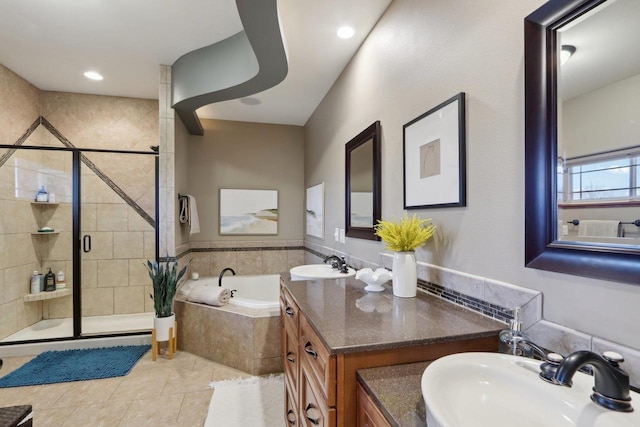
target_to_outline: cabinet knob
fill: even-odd
[[[288,424],[292,425],[296,425],[296,419],[294,411],[290,409],[287,411],[286,418]]]
[[[304,350],[306,353],[310,355],[315,359],[317,358],[317,352],[311,349],[312,345],[312,343],[308,341],[305,345]]]
[[[305,418],[315,425],[318,425],[320,421],[320,418],[313,418],[309,416],[308,411],[311,409],[315,409],[315,406],[310,403],[306,406],[305,411]]]

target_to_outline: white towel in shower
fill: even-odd
[[[200,227],[198,214],[197,209],[196,199],[191,195],[187,195],[188,199],[188,211],[190,231],[190,235],[192,235],[200,232]]]
[[[188,301],[215,306],[223,306],[229,303],[229,300],[231,296],[231,291],[227,288],[211,285],[198,284],[190,290],[188,297]]]
[[[579,225],[578,235],[582,237],[588,236],[593,237],[618,237],[620,221],[610,220],[580,220]]]

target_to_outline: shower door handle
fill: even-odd
[[[84,235],[83,238],[83,252],[86,253],[90,252],[91,250],[91,236],[89,235]]]

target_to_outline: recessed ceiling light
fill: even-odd
[[[94,80],[98,81],[103,80],[103,76],[98,73],[94,71],[88,71],[84,73],[84,76],[92,80]]]
[[[355,33],[355,31],[352,27],[346,26],[345,26],[338,29],[337,32],[338,37],[342,38],[343,39],[348,39],[352,37]]]
[[[253,97],[245,97],[240,99],[240,102],[245,105],[252,106],[258,105],[262,103],[262,101],[257,98]]]

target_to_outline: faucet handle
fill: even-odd
[[[557,353],[551,352],[547,354],[546,359],[547,362],[554,365],[559,365],[564,359],[564,357]]]
[[[624,361],[624,357],[619,353],[612,351],[606,351],[602,353],[603,358],[612,365],[617,367],[619,363],[625,362]]]

